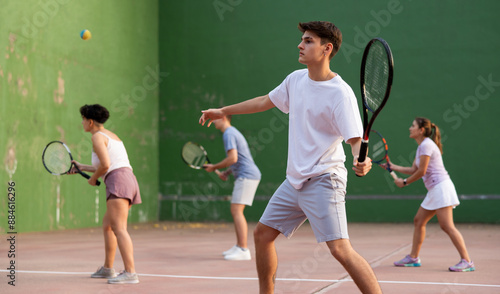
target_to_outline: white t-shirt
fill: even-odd
[[[294,188],[300,189],[305,181],[312,177],[327,173],[335,173],[340,177],[347,180],[347,171],[344,164],[346,158],[341,141],[363,136],[363,130],[360,115],[356,98],[350,86],[338,75],[327,81],[313,81],[309,77],[307,68],[293,72],[277,87],[268,94],[274,105],[284,113],[289,113],[289,134],[287,172],[287,178]]]
[[[418,168],[420,164],[420,158],[422,155],[429,156],[430,160],[427,168],[426,173],[422,178],[426,188],[429,190],[437,184],[445,180],[450,178],[448,173],[445,168],[442,158],[441,152],[439,148],[432,139],[426,137],[420,144],[417,149],[416,158],[415,164]]]

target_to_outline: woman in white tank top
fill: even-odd
[[[103,219],[103,229],[105,245],[105,257],[103,266],[99,267],[97,271],[90,276],[94,278],[107,278],[110,284],[139,283],[138,277],[135,272],[132,241],[127,230],[127,222],[130,205],[141,203],[140,191],[123,143],[116,134],[104,128],[103,124],[108,120],[109,114],[108,109],[98,104],[93,105],[84,105],[79,109],[82,116],[82,124],[85,132],[91,132],[93,145],[92,160],[92,165],[86,165],[75,161],[76,165],[83,171],[94,173],[87,182],[94,187],[98,178],[102,177],[106,185],[106,191],[107,199],[106,203],[107,209]],[[124,264],[125,270],[117,276],[113,268],[115,253],[118,245]]]

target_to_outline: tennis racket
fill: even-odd
[[[371,130],[370,137],[370,141],[369,156],[372,160],[374,162],[380,166],[383,162],[387,163],[385,169],[389,171],[394,180],[398,178],[394,171],[391,170],[389,160],[388,151],[388,147],[387,143],[385,139],[379,132],[375,130]]]
[[[77,172],[87,179],[91,179],[89,175],[83,172],[72,162],[73,158],[70,151],[69,147],[61,141],[51,141],[45,148],[42,155],[42,161],[46,170],[50,173],[54,175],[63,175],[69,173],[73,166],[74,166]],[[95,181],[97,186],[101,185],[100,181]]]
[[[194,169],[202,169],[204,164],[211,163],[208,157],[206,150],[200,145],[196,143],[192,142],[187,142],[182,149],[182,158],[186,164],[190,167]]]
[[[192,142],[187,142],[182,149],[182,158],[185,163],[190,167],[194,169],[202,169],[205,164],[211,163],[208,157],[206,150],[200,145],[196,143]],[[222,173],[217,169],[213,171],[219,176]]]
[[[363,162],[366,158],[368,147],[370,131],[374,121],[385,105],[389,97],[393,79],[393,57],[389,46],[386,41],[381,38],[375,38],[370,41],[365,48],[362,60],[360,80],[363,109],[363,121],[364,133],[360,149],[360,153],[358,159],[359,162]],[[368,117],[371,112],[371,118]]]

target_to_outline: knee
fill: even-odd
[[[333,257],[338,260],[339,260],[343,259],[343,255],[344,255],[342,250],[336,246],[332,246],[334,247],[330,247],[330,252]]]
[[[455,227],[453,225],[445,224],[440,224],[440,228],[446,233],[449,234],[455,230]]]
[[[108,230],[110,230],[117,234],[124,231],[127,231],[127,224],[116,220],[110,220],[109,224],[108,225]]]
[[[258,244],[273,242],[279,234],[279,231],[261,224],[262,223],[258,223],[253,232],[254,238],[255,243]]]
[[[343,261],[348,259],[348,257],[352,250],[352,246],[351,248],[350,243],[342,242],[333,242],[329,244],[328,245],[328,246],[333,257],[343,264]]]
[[[419,217],[415,217],[413,221],[415,227],[421,227],[425,226],[426,223],[420,218]]]
[[[254,229],[253,234],[255,242],[256,243],[260,242],[262,239],[263,232],[262,229],[258,228],[260,227],[258,226]]]
[[[245,215],[243,213],[245,206],[243,205],[235,204],[231,204],[231,206],[230,211],[233,217],[237,216],[241,216]]]
[[[231,211],[230,211],[233,218],[240,216],[243,216],[243,212],[237,209],[231,208]]]
[[[112,231],[111,225],[109,221],[105,218],[104,217],[102,224],[102,228],[104,232],[107,232]]]

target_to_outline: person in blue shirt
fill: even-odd
[[[246,205],[251,206],[258,186],[261,178],[261,174],[252,157],[246,140],[242,134],[231,124],[231,116],[225,116],[222,118],[213,121],[215,127],[223,133],[223,140],[226,156],[223,160],[217,163],[204,165],[204,169],[208,172],[216,172],[220,179],[226,181],[229,175],[233,174],[235,181],[232,194],[231,207],[231,212],[234,223],[237,243],[231,248],[223,253],[225,260],[251,260],[251,255],[247,245],[248,226],[244,213],[244,209]],[[228,168],[222,172],[218,172],[218,169]]]

